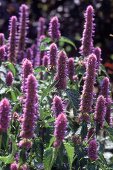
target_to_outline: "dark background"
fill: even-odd
[[[71,55],[75,56],[78,55],[80,44],[80,39],[82,34],[83,28],[84,18],[83,14],[88,4],[94,5],[93,6],[95,10],[95,24],[96,22],[95,33],[94,42],[95,46],[100,46],[102,50],[102,53],[103,63],[108,62],[112,63],[113,45],[113,37],[110,36],[110,34],[113,34],[113,0],[60,0],[32,0],[25,1],[11,0],[0,0],[0,32],[4,32],[5,34],[6,40],[8,36],[8,24],[10,16],[14,15],[18,16],[19,6],[23,3],[25,3],[29,5],[30,9],[30,28],[28,36],[32,39],[35,39],[37,35],[36,29],[36,25],[39,17],[42,16],[46,18],[47,27],[51,16],[57,15],[59,17],[61,25],[61,29],[62,35],[67,37],[74,41],[78,49],[75,55],[75,51],[72,51]]]

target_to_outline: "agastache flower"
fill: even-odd
[[[49,61],[49,59],[47,55],[44,55],[42,62],[42,65],[46,67],[48,67]]]
[[[67,56],[65,52],[64,51],[60,51],[62,52],[59,52],[58,57],[57,67],[57,71],[54,79],[55,79],[56,82],[57,80],[56,87],[59,91],[60,90],[65,90],[67,85]]]
[[[10,118],[10,109],[11,107],[8,99],[6,98],[2,99],[2,101],[0,103],[0,132],[7,132],[9,126]]]
[[[18,164],[15,162],[13,162],[10,166],[10,170],[18,170]]]
[[[32,64],[33,62],[33,67],[37,66],[36,65],[36,61],[37,53],[37,45],[35,44],[34,43],[31,47],[33,55],[33,59]]]
[[[23,110],[24,114],[23,112],[22,130],[20,134],[21,137],[24,138],[29,139],[33,137],[34,137],[35,123],[36,125],[37,115],[37,104],[38,106],[37,101],[37,81],[35,77],[33,76],[35,75],[30,74],[27,79],[26,86],[26,93],[25,104],[25,108]]]
[[[73,83],[74,79],[75,71],[74,58],[69,58],[68,61],[68,74],[69,78]]]
[[[0,62],[3,61],[7,60],[6,59],[5,52],[5,46],[1,46],[0,49]]]
[[[29,16],[28,11],[28,6],[24,4],[23,3],[20,7],[20,13],[19,24],[18,39],[18,47],[17,51],[18,49],[18,54],[20,54],[20,52],[25,50],[26,42],[27,39],[26,39],[28,27],[28,14]]]
[[[109,126],[111,123],[111,107],[112,101],[110,97],[107,99],[106,108],[106,110],[105,119]]]
[[[85,17],[85,22],[83,34],[82,38],[82,42],[81,42],[82,44],[80,48],[80,54],[85,57],[89,55],[93,52],[93,40],[94,26],[94,22],[93,24],[94,18],[93,19],[94,14],[94,10],[92,6],[90,5],[89,5],[86,10]]]
[[[61,144],[64,139],[67,125],[67,119],[65,114],[63,113],[61,113],[61,115],[60,113],[56,119],[55,124],[55,128],[54,135],[56,139],[55,138],[54,147],[58,148],[56,147],[60,147]]]
[[[49,34],[52,40],[58,40],[61,36],[60,29],[59,31],[60,25],[60,24],[57,16],[53,17],[50,21],[49,26]]]
[[[10,20],[9,31],[10,31],[9,35],[8,44],[8,60],[11,62],[15,63],[16,61],[16,54],[17,50],[16,52],[17,42],[17,20],[16,16],[12,16]]]
[[[94,54],[96,55],[97,61],[97,65],[96,69],[99,70],[100,64],[102,60],[101,57],[101,49],[99,47],[95,47],[97,48],[94,48]]]
[[[38,38],[42,35],[46,34],[45,33],[45,27],[46,29],[45,24],[45,18],[41,17],[40,16],[38,23],[38,29],[37,27],[38,34]]]
[[[92,109],[93,99],[93,91],[94,85],[96,74],[96,56],[93,54],[91,54],[88,58],[86,72],[86,78],[85,76],[84,81],[85,79],[83,89],[81,97],[80,108],[81,113],[90,113]]]
[[[107,99],[109,95],[109,84],[110,86],[109,78],[107,77],[105,77],[102,82],[100,94],[102,95]]]
[[[26,51],[26,58],[31,61],[33,60],[33,53],[31,48],[28,48]]]
[[[9,71],[6,76],[6,84],[7,86],[11,86],[13,82],[14,77],[11,71]]]
[[[100,95],[97,99],[95,110],[95,114],[94,112],[95,117],[96,125],[100,127],[101,128],[102,128],[104,123],[106,110],[106,104],[105,106],[106,102],[104,96]]]
[[[0,46],[3,46],[4,45],[5,37],[4,39],[4,34],[2,33],[0,33]]]
[[[96,161],[98,157],[98,149],[97,151],[98,147],[97,143],[95,139],[94,139],[89,142],[88,151],[88,156],[91,161]]]
[[[57,55],[58,51],[57,45],[54,43],[53,42],[50,46],[49,57],[50,59],[50,63],[49,63],[52,68],[56,68]]]
[[[56,118],[60,113],[64,112],[64,107],[63,102],[61,98],[62,97],[56,96],[54,96],[52,106],[52,110],[55,115]]]
[[[24,59],[22,62],[22,92],[25,93],[26,86],[25,88],[27,78],[28,76],[29,75],[33,73],[33,69],[31,61],[27,60],[29,59]]]

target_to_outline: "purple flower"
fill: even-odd
[[[29,75],[33,73],[33,69],[31,61],[27,60],[29,59],[24,59],[22,62],[22,92],[25,93],[25,88],[26,90],[25,84],[26,86],[26,80],[28,76]]]
[[[33,52],[31,48],[28,48],[26,51],[26,58],[32,62],[33,58]]]
[[[95,114],[94,112],[95,116],[95,119],[97,126],[98,124],[101,129],[103,127],[103,125],[105,118],[106,108],[106,104],[105,106],[106,102],[104,96],[100,95],[97,99],[95,110]]]
[[[50,20],[49,27],[49,34],[52,40],[58,40],[61,36],[60,29],[59,31],[60,25],[60,24],[58,20],[58,17],[56,16],[54,17]]]
[[[97,48],[94,48],[94,54],[96,55],[97,59],[97,65],[96,69],[99,70],[100,64],[102,60],[101,57],[101,49],[99,47],[95,47]]]
[[[0,61],[5,61],[6,60],[5,53],[5,46],[1,46],[0,49]]]
[[[57,55],[58,51],[57,45],[54,43],[53,42],[50,46],[49,56],[50,60],[50,65],[53,69],[55,67],[56,68]]]
[[[2,33],[0,33],[0,46],[3,46],[4,45],[5,37],[4,39],[4,34]]]
[[[84,81],[85,79],[83,89],[81,97],[80,107],[80,111],[83,113],[90,113],[92,109],[93,99],[93,91],[94,85],[96,74],[96,56],[93,54],[91,54],[88,58],[86,72],[86,78],[85,76]]]
[[[33,58],[33,62],[32,60],[33,66],[34,67],[35,67],[37,63],[36,64],[37,51],[37,45],[35,44],[33,44],[31,48],[32,48]]]
[[[24,138],[29,139],[33,137],[34,137],[35,123],[36,125],[37,115],[37,109],[38,105],[37,100],[37,81],[35,77],[33,76],[35,75],[30,74],[27,79],[26,86],[26,91],[25,106],[24,104],[25,108],[23,110],[24,114],[23,115],[22,126],[22,130],[20,134],[20,136]]]
[[[54,147],[59,147],[64,139],[67,125],[67,119],[65,114],[63,113],[61,113],[61,115],[60,113],[56,119],[55,124],[55,128],[54,135],[56,139],[54,143]]]
[[[82,40],[81,44],[82,42],[82,44],[80,48],[80,54],[84,56],[85,57],[89,55],[93,52],[93,40],[94,26],[94,22],[93,24],[94,18],[93,19],[94,14],[94,10],[92,6],[90,5],[89,5],[86,10],[85,17],[85,22],[83,34],[81,41]]]
[[[54,79],[56,80],[54,81],[58,81],[56,85],[56,88],[59,90],[65,90],[67,85],[67,56],[65,52],[64,51],[60,51],[62,52],[59,52],[58,57],[57,67],[57,71]]]
[[[102,82],[100,94],[102,95],[107,99],[109,95],[109,84],[110,86],[109,78],[107,77],[105,77]]]
[[[37,27],[38,34],[38,38],[42,35],[46,34],[45,33],[45,27],[46,29],[45,22],[45,18],[41,17],[40,16],[38,23],[38,29]]]
[[[11,86],[13,82],[14,77],[13,76],[12,72],[10,71],[9,71],[6,76],[6,84],[7,86]]]
[[[111,122],[111,107],[112,101],[110,97],[107,99],[106,108],[106,110],[105,119],[108,124],[109,126]]]
[[[17,20],[16,16],[12,16],[10,20],[9,31],[10,31],[9,35],[8,44],[8,60],[11,62],[15,63],[16,61],[16,54],[17,50],[16,52],[17,42]]]
[[[10,170],[18,170],[18,164],[15,162],[10,165]]]
[[[88,151],[88,156],[91,161],[93,161],[97,160],[98,156],[98,151],[97,150],[98,146],[96,140],[94,139],[89,142]]]
[[[44,55],[43,57],[42,64],[43,66],[48,67],[49,59],[47,55]]]
[[[18,49],[18,54],[22,51],[26,50],[25,49],[26,41],[27,39],[26,38],[28,27],[28,14],[29,16],[28,10],[28,6],[24,4],[23,3],[20,7],[20,14],[19,23],[18,38],[18,47],[17,51]]]
[[[27,150],[31,148],[32,146],[32,142],[29,140],[24,139],[19,142],[19,147],[22,148],[27,149]]]
[[[5,98],[1,100],[0,105],[0,131],[3,132],[7,132],[9,126],[10,118],[10,107],[11,107],[8,99],[6,98]]]
[[[52,110],[55,115],[56,118],[60,113],[64,112],[64,107],[63,102],[61,98],[62,97],[56,96],[54,96],[52,106]]]
[[[74,79],[75,71],[74,58],[69,58],[68,61],[68,74],[69,78],[73,83]]]

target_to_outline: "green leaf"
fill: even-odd
[[[44,155],[43,164],[44,162],[44,169],[47,170],[51,170],[52,166],[53,152],[53,148],[49,148],[45,150]]]
[[[14,158],[12,154],[11,154],[7,156],[0,156],[0,161],[4,162],[5,164],[9,164],[13,162],[14,160]]]
[[[16,74],[16,70],[13,64],[9,62],[5,62],[5,63],[7,66],[12,72],[15,77]]]
[[[47,69],[43,66],[38,66],[40,67],[36,67],[34,71],[36,72],[34,73],[45,72],[46,70]]]
[[[68,143],[64,143],[64,147],[65,147],[67,153],[68,159],[70,170],[72,170],[72,165],[74,158],[74,147],[72,146]]]
[[[75,45],[71,40],[67,38],[62,36],[59,41],[59,42],[63,42],[71,45],[72,46],[76,49],[77,49]]]

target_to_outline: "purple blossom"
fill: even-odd
[[[97,125],[99,125],[100,128],[102,128],[104,123],[106,110],[106,104],[105,106],[106,102],[104,96],[100,95],[97,99],[95,110],[95,114],[94,112],[95,116],[95,120]]]
[[[43,57],[42,64],[43,66],[48,67],[49,59],[47,55],[44,55]]]
[[[10,165],[10,170],[18,170],[18,164],[15,162]]]
[[[92,6],[90,5],[89,5],[86,10],[85,17],[85,21],[83,35],[81,41],[82,44],[80,48],[80,54],[84,56],[85,57],[89,55],[93,52],[93,40],[94,26],[94,22],[93,24],[94,18],[93,19],[94,14],[94,10]]]
[[[35,44],[33,44],[31,48],[32,48],[33,58],[33,62],[32,60],[33,66],[34,68],[36,66],[36,62],[37,52],[37,45]]]
[[[49,27],[49,34],[52,40],[58,40],[61,36],[60,29],[59,31],[60,25],[60,24],[57,16],[55,16],[50,20]]]
[[[105,119],[108,124],[109,126],[111,122],[111,107],[112,101],[110,97],[107,99],[106,108],[106,110]]]
[[[57,55],[58,51],[57,45],[54,43],[53,42],[50,46],[49,56],[50,60],[50,65],[52,68],[56,68]]]
[[[69,78],[73,83],[74,79],[75,71],[74,58],[69,58],[68,61],[68,74]]]
[[[14,77],[11,71],[9,71],[6,76],[6,84],[7,86],[11,86],[13,82]]]
[[[96,55],[97,59],[97,66],[96,68],[98,71],[102,60],[101,57],[101,49],[99,47],[95,47],[97,48],[94,48],[94,54]]]
[[[110,86],[109,78],[107,77],[105,77],[102,82],[100,94],[102,95],[107,99],[109,95],[109,84]]]
[[[5,51],[5,46],[1,46],[0,49],[0,61],[5,61],[6,60]]]
[[[33,76],[35,75],[30,74],[27,79],[26,86],[26,91],[25,106],[24,104],[25,108],[23,110],[24,114],[23,115],[22,126],[22,130],[20,134],[20,136],[24,138],[29,139],[33,137],[34,137],[35,123],[36,125],[37,115],[37,109],[38,105],[37,100],[37,81],[35,77]]]
[[[98,146],[96,140],[94,139],[89,142],[88,151],[88,156],[91,161],[93,161],[97,160],[98,156],[98,149],[97,151]]]
[[[52,106],[52,110],[55,115],[56,118],[60,113],[64,112],[64,107],[63,102],[61,98],[62,97],[56,96],[54,96]]]
[[[29,23],[28,18],[28,14],[29,16],[28,10],[28,6],[24,4],[23,3],[20,7],[20,13],[19,24],[18,39],[18,50],[17,48],[18,52],[18,56],[20,53],[20,52],[25,50],[26,42],[27,39],[26,39],[28,27],[28,21]]]
[[[45,33],[45,27],[46,29],[45,22],[45,18],[41,17],[40,17],[38,22],[38,26],[37,30],[38,34],[38,38],[42,35],[46,34]]]
[[[56,139],[54,143],[54,147],[57,147],[55,148],[59,147],[64,139],[67,125],[67,119],[65,114],[63,113],[61,113],[61,115],[60,113],[56,119],[55,124],[55,128],[54,135]]]
[[[11,107],[8,99],[6,98],[5,98],[1,100],[0,105],[0,131],[3,132],[7,132],[9,126],[10,118],[10,107]]]
[[[4,34],[2,33],[0,33],[0,46],[3,46],[5,41]]]
[[[67,85],[67,56],[65,52],[64,51],[60,51],[62,52],[59,52],[58,57],[57,67],[57,71],[54,79],[56,80],[54,81],[58,81],[56,85],[56,88],[59,90],[65,90]]]
[[[81,97],[80,107],[80,111],[83,113],[90,113],[92,109],[93,99],[93,91],[94,85],[96,74],[96,56],[93,54],[91,54],[88,58],[86,72],[86,78],[85,76],[84,81],[85,79],[83,89]]]
[[[16,16],[12,16],[10,20],[9,31],[10,31],[9,35],[8,44],[8,60],[11,62],[15,63],[16,61],[16,54],[17,50],[16,52],[17,42],[17,20]]]
[[[27,150],[31,148],[32,146],[32,142],[29,140],[24,139],[19,142],[19,147],[22,148],[27,149]]]
[[[31,48],[28,48],[26,51],[26,58],[32,62],[33,58],[33,52]]]

